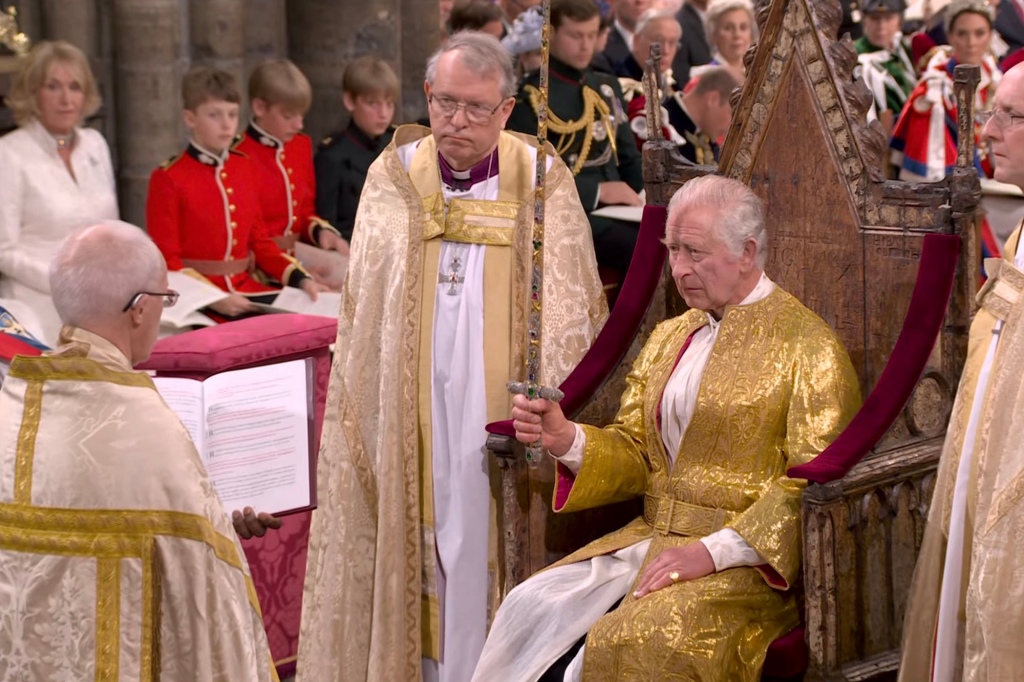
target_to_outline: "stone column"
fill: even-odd
[[[288,52],[287,19],[285,0],[247,0],[245,12],[245,27],[244,31],[245,45],[244,71],[246,80],[255,66],[261,62],[269,59],[286,57]]]
[[[310,80],[314,95],[313,106],[306,119],[306,129],[316,139],[336,130],[348,120],[342,102],[342,77],[345,65],[356,57],[372,54],[388,61],[399,75],[405,72],[402,55],[408,48],[402,42],[408,40],[414,45],[424,39],[422,25],[437,26],[436,3],[429,0],[366,0],[348,3],[342,8],[333,0],[290,0],[287,4],[289,50],[291,58]],[[402,29],[405,19],[401,12],[406,4],[413,9],[413,21],[419,5],[433,6],[434,18],[432,24],[409,25],[407,30]]]
[[[80,48],[94,62],[100,51],[98,35],[98,16],[96,0],[41,0],[43,34],[47,39],[67,41]]]
[[[240,121],[243,126],[248,119],[246,73],[244,68],[245,52],[246,5],[245,0],[189,0],[189,39],[191,50],[191,66],[207,66],[227,71],[237,79],[242,96],[242,111]]]
[[[122,218],[144,227],[146,193],[149,177],[153,169],[170,156],[180,151],[183,141],[180,90],[180,78],[183,72],[181,8],[177,0],[113,0],[113,33],[115,52],[117,138],[119,153],[119,193]]]
[[[427,112],[423,86],[426,62],[439,46],[440,38],[438,27],[439,23],[439,10],[437,1],[419,0],[401,0],[401,58],[398,71],[401,87],[401,100],[396,109],[396,123],[411,123],[425,116]]]

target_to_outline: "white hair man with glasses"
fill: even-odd
[[[188,432],[157,392],[150,378],[132,367],[147,358],[157,337],[161,308],[175,303],[178,294],[169,289],[163,256],[141,229],[123,222],[105,222],[72,234],[59,248],[49,269],[53,302],[64,325],[59,348],[40,357],[15,357],[0,393],[0,609],[5,624],[0,629],[1,672],[18,679],[113,679],[142,676],[185,680],[276,680],[248,565],[230,521],[214,491]]]
[[[980,306],[971,325],[967,358],[943,448],[925,534],[915,571],[905,621],[900,680],[966,681],[1018,679],[1024,669],[1024,610],[1019,606],[1024,592],[1024,564],[1020,556],[1020,539],[1024,532],[1024,384],[1021,379],[1024,348],[1024,252],[1019,247],[1021,232],[1019,225],[1004,245],[1003,258],[985,260],[988,279],[976,298]],[[1024,188],[1024,67],[1016,66],[1005,73],[997,89],[992,112],[985,117],[981,138],[990,142],[996,180]]]
[[[505,383],[524,367],[533,226],[536,138],[502,131],[514,104],[515,84],[510,56],[489,34],[457,33],[428,61],[425,87],[432,127],[402,126],[369,171],[356,217],[319,462],[319,489],[325,492],[313,520],[303,608],[298,669],[300,682],[424,680],[468,682],[485,639],[488,615],[498,594],[494,484],[485,444],[485,424],[506,417],[511,404]],[[548,146],[544,243],[542,383],[556,387],[584,355],[607,315],[589,228],[570,172]]]

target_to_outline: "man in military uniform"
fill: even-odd
[[[900,31],[905,5],[904,0],[863,0],[862,5],[864,35],[855,41],[860,74],[874,95],[875,113],[885,130],[887,136],[891,135],[892,129],[917,81],[909,47]]]
[[[394,102],[398,93],[398,78],[387,62],[372,56],[364,56],[352,62],[346,69],[343,79],[343,102],[351,117],[347,127],[327,137],[320,143],[314,162],[316,177],[316,209],[318,214],[337,228],[346,240],[351,241],[358,203],[369,167],[391,140],[393,131]]]
[[[638,224],[589,215],[600,206],[615,205],[639,206],[643,203],[638,194],[643,185],[641,156],[637,149],[624,112],[621,88],[616,78],[591,71],[588,67],[593,56],[600,23],[599,9],[593,0],[554,0],[551,7],[550,82],[548,121],[548,138],[574,175],[581,202],[590,220],[598,263],[621,272],[627,270],[635,247]],[[507,129],[532,134],[537,132],[537,109],[539,105],[538,73],[531,73],[526,76],[517,96],[515,107],[507,125]]]

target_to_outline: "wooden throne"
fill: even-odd
[[[887,144],[879,125],[866,123],[871,94],[853,75],[857,57],[850,39],[834,40],[843,14],[837,0],[775,0],[758,5],[760,41],[746,56],[747,84],[733,96],[733,120],[718,168],[688,166],[666,141],[648,141],[643,154],[648,205],[665,206],[676,189],[688,180],[715,171],[748,184],[766,202],[769,233],[768,275],[834,326],[856,366],[867,405],[839,442],[838,468],[797,476],[811,480],[804,495],[805,680],[884,680],[897,670],[903,618],[914,564],[921,541],[946,424],[964,360],[980,260],[977,230],[981,188],[973,167],[972,105],[977,72],[961,66],[957,74],[960,138],[958,167],[941,183],[915,185],[885,180],[881,167]],[[635,516],[635,509],[616,508],[597,515],[549,516],[551,469],[527,470],[517,444],[494,427],[488,445],[503,467],[504,591],[577,546]],[[628,365],[656,322],[680,311],[671,280],[665,276],[646,304],[644,321],[628,330],[606,328],[605,334],[635,333],[632,348],[576,415],[577,420],[603,425],[613,418]],[[638,248],[616,309],[629,289],[630,281],[661,261],[641,261]],[[656,111],[651,110],[647,130],[661,130]],[[901,378],[904,389],[894,404],[892,388]],[[785,676],[800,677],[791,665]]]

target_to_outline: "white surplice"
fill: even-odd
[[[474,682],[534,682],[624,596],[637,579],[651,541],[647,539],[618,551],[592,559],[547,570],[534,576],[511,591],[499,610],[473,678]],[[667,452],[673,463],[695,409],[699,387],[718,335],[721,322],[708,315],[709,324],[694,333],[689,345],[669,379],[661,400],[661,436]],[[701,539],[714,559],[716,570],[763,563],[757,552],[732,529],[723,529]],[[585,446],[584,432],[577,427],[576,439],[568,452],[557,459],[575,474],[579,471]],[[739,305],[748,305],[763,300],[775,289],[774,283],[763,273],[756,286]],[[575,657],[565,673],[564,682],[577,682],[581,679],[584,648]]]
[[[442,662],[423,658],[424,682],[469,682],[487,635],[488,583],[488,559],[491,494],[486,436],[487,412],[484,371],[484,258],[487,245],[443,241],[440,249],[432,335],[431,380],[432,472],[442,640]],[[442,185],[444,199],[498,200],[499,180],[497,175],[458,192]],[[398,149],[399,157],[407,171],[419,143],[411,143]],[[458,258],[458,266],[453,272],[464,281],[452,287],[447,278]],[[533,160],[537,150],[530,148]]]
[[[997,320],[979,375],[978,381],[965,432],[959,465],[956,476],[950,516],[950,525],[941,586],[932,677],[933,682],[954,682],[957,674],[959,657],[964,645],[961,635],[960,605],[963,573],[964,545],[968,490],[973,459],[975,441],[1003,324],[1003,320]],[[1024,249],[1018,247],[1014,262],[1016,269],[1024,270]]]
[[[75,130],[75,141],[70,160],[75,176],[70,173],[58,154],[56,141],[37,120],[33,119],[20,128],[0,138],[0,299],[13,300],[32,310],[35,319],[22,322],[32,334],[51,347],[57,345],[61,324],[52,303],[49,284],[49,264],[61,241],[76,229],[107,219],[119,219],[114,177],[109,149],[102,135],[94,130],[82,128]]]

